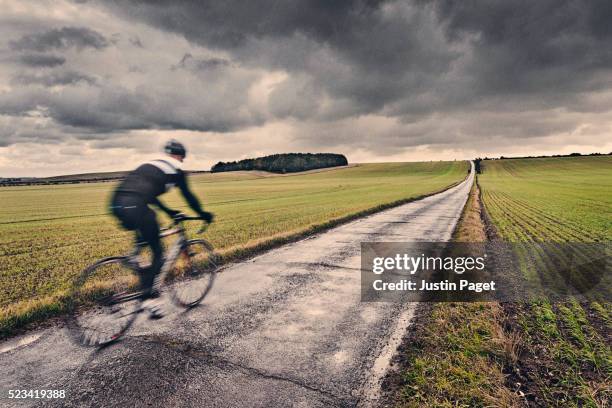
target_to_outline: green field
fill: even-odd
[[[509,241],[600,242],[610,241],[612,237],[612,156],[484,161],[483,174],[478,177],[484,205],[502,239]],[[612,371],[610,301],[581,303],[571,299],[562,303],[538,302],[517,308],[516,315],[523,348],[522,367],[530,376],[530,390],[549,406],[605,406],[612,396],[611,387]]]
[[[506,239],[512,241],[524,241],[528,240],[570,242],[608,241],[612,239],[612,156],[597,156],[595,157],[578,157],[484,161],[483,172],[479,179],[485,205],[489,214],[493,219],[501,235]]]
[[[227,173],[194,175],[191,181],[193,190],[203,199],[204,207],[217,215],[216,221],[207,232],[207,238],[228,257],[247,254],[272,242],[279,242],[390,204],[438,191],[465,178],[468,162],[431,162],[419,163],[367,164],[348,168],[287,176],[275,176],[263,173]],[[85,266],[102,257],[124,253],[130,246],[130,235],[119,228],[106,209],[114,183],[93,183],[51,186],[8,187],[0,189],[0,265],[0,333],[6,334],[15,327],[62,311],[62,304],[58,300],[68,289],[76,276]],[[174,191],[162,200],[174,208],[185,209],[185,204]]]

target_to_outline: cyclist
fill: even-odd
[[[186,149],[181,143],[175,140],[170,140],[165,145],[164,150],[166,154],[164,158],[150,161],[140,166],[128,174],[115,190],[111,203],[111,211],[119,220],[124,228],[136,232],[136,239],[145,241],[151,249],[153,254],[151,267],[142,271],[141,280],[141,289],[144,297],[153,298],[159,296],[154,290],[155,278],[158,274],[163,264],[163,251],[159,235],[160,231],[155,213],[149,206],[154,205],[162,210],[172,218],[176,217],[180,212],[169,208],[159,201],[158,197],[175,186],[179,188],[190,207],[206,222],[211,223],[214,217],[212,213],[204,211],[195,195],[190,190],[187,183],[187,174],[180,168],[186,155]],[[163,317],[159,305],[154,304],[149,309],[153,318]]]

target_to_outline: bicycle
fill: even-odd
[[[142,249],[147,245],[143,242],[136,242],[134,250],[129,255],[110,257],[101,259],[85,269],[76,281],[70,298],[74,303],[74,311],[68,317],[67,325],[72,336],[78,343],[88,346],[103,346],[116,341],[124,335],[140,313],[144,311],[143,302],[147,299],[140,290],[139,277],[147,265],[143,265],[140,258]],[[161,294],[161,286],[169,287],[171,300],[178,306],[188,309],[195,307],[204,299],[212,287],[218,266],[218,258],[211,244],[203,239],[187,239],[183,222],[202,219],[198,217],[188,217],[181,214],[173,218],[173,226],[161,230],[160,238],[178,235],[176,241],[166,252],[163,264],[154,284],[154,289]],[[203,233],[207,226],[203,226],[197,233]]]

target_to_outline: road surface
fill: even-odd
[[[265,407],[289,406],[304,407],[361,406],[375,405],[380,381],[397,346],[414,313],[415,303],[360,303],[360,241],[448,241],[466,201],[473,180],[472,173],[463,183],[447,191],[357,220],[304,240],[270,251],[245,262],[231,265],[219,274],[212,291],[201,306],[188,313],[172,310],[163,320],[151,322],[143,316],[120,343],[99,351],[75,346],[62,328],[51,328],[0,344],[0,406],[51,406],[98,407],[102,406]],[[51,401],[6,399],[8,389],[47,389],[66,390],[66,399]]]

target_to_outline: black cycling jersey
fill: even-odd
[[[125,193],[137,195],[143,199],[146,204],[155,204],[165,211],[166,209],[159,201],[157,197],[166,192],[175,186],[179,188],[181,192],[192,209],[199,214],[203,212],[198,200],[191,192],[187,184],[185,173],[179,168],[175,166],[169,161],[160,159],[143,164],[133,171],[129,173],[117,188],[115,194]]]

